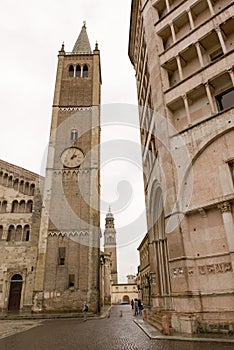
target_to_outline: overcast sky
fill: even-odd
[[[98,40],[101,57],[102,79],[102,104],[103,108],[102,119],[102,162],[101,166],[102,206],[101,224],[103,228],[105,214],[110,203],[114,213],[117,231],[119,282],[126,282],[126,275],[130,273],[136,273],[139,262],[137,248],[146,230],[140,154],[135,73],[128,57],[128,43],[131,0],[110,1],[106,0],[39,0],[0,0],[0,43],[1,47],[0,68],[0,94],[1,116],[0,141],[0,158],[4,160],[43,175],[44,169],[43,158],[49,138],[52,105],[57,64],[57,54],[63,41],[65,45],[65,51],[71,52],[85,19],[87,26],[87,30],[91,46],[94,50],[96,40]]]

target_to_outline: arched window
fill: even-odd
[[[27,203],[26,210],[27,213],[31,213],[33,208],[33,201],[29,200]]]
[[[81,67],[82,66],[78,65],[76,67],[76,77],[81,77]]]
[[[27,181],[25,184],[24,193],[28,195],[29,193],[29,184]]]
[[[19,191],[22,192],[23,192],[24,188],[24,182],[25,181],[21,180],[19,186]]]
[[[21,241],[22,237],[22,227],[23,226],[19,225],[16,227],[15,236],[15,241]]]
[[[11,281],[22,281],[22,276],[20,274],[16,274],[12,276]]]
[[[7,240],[8,241],[14,241],[15,239],[15,227],[12,225],[10,225],[8,229]]]
[[[3,176],[3,172],[1,170],[0,172],[0,184],[2,184]]]
[[[7,187],[8,185],[8,187],[12,187],[13,183],[13,177],[12,176],[13,175],[9,176],[8,181]]]
[[[24,200],[21,200],[19,204],[19,212],[21,213],[25,213],[25,211],[26,205]]]
[[[24,227],[23,236],[23,241],[29,241],[30,233],[30,229],[29,225],[25,225]]]
[[[78,131],[75,129],[74,128],[71,132],[71,139],[72,141],[76,141],[78,138]]]
[[[74,69],[73,65],[70,65],[69,68],[69,77],[74,77]]]
[[[17,200],[14,200],[12,203],[12,211],[11,209],[12,213],[17,213],[19,210],[19,205]]]
[[[17,179],[15,179],[13,183],[13,186],[14,190],[18,191],[19,185],[19,180]]]
[[[6,172],[4,175],[2,184],[5,186],[7,185],[8,178],[8,174]]]
[[[83,67],[83,78],[87,78],[88,76],[88,66],[85,64]]]
[[[3,201],[1,205],[1,213],[6,213],[7,209],[7,201]]]
[[[3,227],[4,226],[0,225],[0,240],[2,240],[3,232]]]
[[[35,189],[35,184],[31,184],[30,189],[30,195],[34,195]]]

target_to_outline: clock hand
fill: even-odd
[[[71,158],[71,160],[75,158],[76,156],[77,158],[77,154],[74,153]]]

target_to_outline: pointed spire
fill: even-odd
[[[113,215],[111,211],[111,206],[109,206],[109,210],[107,214],[106,213],[106,218],[113,218]]]
[[[79,54],[86,53],[90,54],[92,53],[90,44],[87,33],[86,28],[86,23],[84,20],[83,26],[77,40],[75,44],[72,52],[75,53],[81,53]]]

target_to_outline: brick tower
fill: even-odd
[[[110,254],[111,254],[111,280],[112,284],[118,284],[117,262],[116,243],[116,232],[114,222],[114,217],[109,207],[109,211],[106,215],[105,223],[104,240],[104,252]]]
[[[100,98],[101,82],[100,57],[97,43],[92,52],[87,34],[85,22],[72,52],[65,52],[63,44],[58,56],[58,63],[52,112],[52,117],[43,200],[43,206],[38,249],[38,259],[34,291],[33,311],[79,311],[85,300],[89,305],[89,310],[96,313],[99,309],[99,261],[100,243],[99,190],[100,180],[99,175],[100,153]]]

